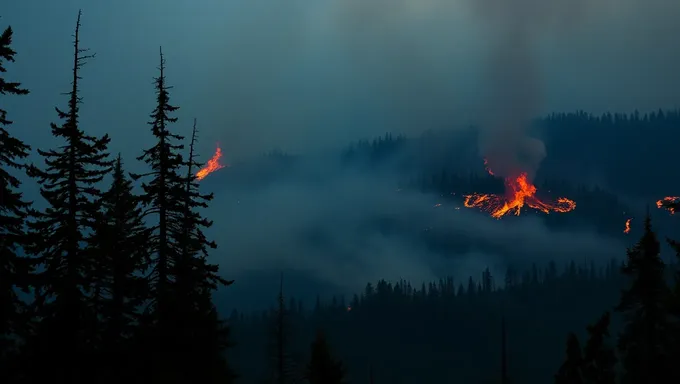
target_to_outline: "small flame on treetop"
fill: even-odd
[[[221,149],[218,144],[215,152],[211,159],[196,173],[196,179],[200,181],[210,174],[220,169],[227,167],[228,165],[219,164],[222,157],[222,153]]]

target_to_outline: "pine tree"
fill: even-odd
[[[616,383],[615,367],[617,360],[613,349],[607,345],[606,340],[609,336],[608,328],[610,321],[610,312],[607,312],[593,325],[587,327],[589,338],[585,346],[582,351],[579,341],[574,333],[570,333],[568,337],[566,359],[560,368],[555,378],[555,384],[612,384]]]
[[[165,60],[161,49],[160,56],[159,76],[155,78],[156,98],[156,107],[150,116],[152,120],[148,123],[157,144],[145,150],[138,160],[146,163],[151,171],[145,174],[131,174],[132,180],[146,179],[141,186],[144,193],[139,198],[145,209],[144,216],[154,223],[150,227],[149,250],[150,258],[147,266],[150,270],[148,276],[150,301],[143,318],[144,330],[142,334],[146,360],[144,364],[148,369],[146,380],[154,382],[177,382],[181,380],[176,373],[180,366],[174,363],[179,357],[172,347],[176,322],[174,318],[171,287],[172,279],[172,267],[178,260],[182,251],[177,239],[183,232],[184,195],[185,179],[180,173],[185,163],[179,151],[185,147],[181,144],[175,144],[184,138],[169,131],[169,125],[176,122],[178,118],[169,116],[179,108],[170,104],[169,91],[170,87],[166,84],[165,69]]]
[[[209,201],[213,198],[212,194],[203,195],[199,193],[196,177],[193,171],[202,165],[196,162],[194,147],[197,133],[196,120],[194,120],[185,184],[184,207],[182,222],[182,231],[176,241],[181,247],[181,252],[173,267],[174,282],[172,287],[174,311],[176,324],[176,336],[185,340],[179,344],[193,364],[189,364],[191,381],[206,383],[211,382],[220,383],[229,382],[236,377],[226,363],[224,352],[231,344],[229,340],[229,330],[225,323],[219,319],[216,309],[212,301],[212,293],[220,286],[227,286],[233,283],[218,276],[218,266],[208,263],[208,250],[217,248],[215,242],[207,240],[202,229],[210,227],[212,222],[202,217],[198,210],[207,208]]]
[[[606,343],[609,336],[610,312],[605,312],[601,318],[593,325],[587,327],[589,338],[583,350],[583,357],[584,363],[582,371],[584,382],[588,384],[612,384],[616,383],[616,379],[615,368],[617,360],[614,350]]]
[[[580,344],[575,334],[569,333],[567,341],[566,358],[555,377],[555,384],[580,384],[584,383],[581,371],[583,365],[583,361]]]
[[[669,290],[664,279],[664,264],[660,257],[660,244],[651,226],[651,220],[648,213],[644,223],[644,233],[640,241],[627,251],[627,260],[622,269],[622,273],[631,279],[631,287],[623,291],[619,304],[615,310],[623,313],[626,321],[624,329],[620,335],[618,348],[621,354],[624,372],[621,383],[663,382],[664,378],[669,377],[669,341],[667,337],[669,326],[667,308]]]
[[[508,384],[509,382],[508,370],[507,359],[507,334],[505,317],[503,317],[501,324],[501,384]]]
[[[147,243],[150,233],[144,222],[138,197],[134,195],[132,182],[124,175],[122,160],[119,153],[114,169],[112,182],[108,190],[104,192],[100,200],[101,211],[98,217],[92,249],[97,255],[96,264],[95,295],[96,309],[100,317],[101,343],[100,360],[105,364],[99,371],[101,382],[118,383],[130,379],[131,372],[130,368],[134,361],[131,357],[131,341],[138,318],[138,308],[143,304],[146,297],[146,282],[142,277],[144,265],[148,258]]]
[[[91,240],[100,192],[96,186],[111,169],[112,161],[108,160],[107,146],[110,140],[107,134],[100,138],[89,136],[80,128],[79,115],[79,105],[81,101],[79,94],[79,72],[85,61],[95,55],[85,55],[86,49],[80,48],[79,36],[81,15],[79,11],[74,36],[74,62],[67,111],[56,108],[58,117],[64,121],[61,125],[51,124],[52,135],[67,142],[56,149],[38,152],[44,159],[46,167],[42,169],[32,165],[29,174],[37,178],[41,186],[40,191],[48,206],[44,211],[32,211],[33,220],[27,224],[34,235],[34,241],[28,249],[40,268],[35,275],[35,306],[39,320],[33,352],[36,361],[31,362],[43,368],[30,370],[36,382],[42,379],[61,382],[79,383],[85,380],[82,368],[90,354],[86,353],[92,339],[92,328],[94,321],[91,294],[93,275],[93,260],[86,244]]]
[[[671,322],[672,326],[671,332],[667,335],[673,348],[670,359],[674,361],[680,361],[680,269],[677,269],[680,264],[680,242],[668,238],[667,241],[673,250],[675,251],[676,257],[679,262],[675,264],[675,269],[673,286],[670,298],[669,297],[668,309],[673,321]],[[676,368],[671,370],[674,382],[680,382],[680,368]],[[674,202],[671,206],[675,209],[676,212],[680,210],[680,204]]]
[[[273,366],[271,372],[271,384],[287,384],[294,381],[294,368],[292,363],[291,354],[289,350],[290,346],[289,340],[290,332],[288,315],[283,292],[283,274],[281,274],[279,292],[277,301],[278,305],[275,312],[271,343],[270,345],[271,351],[271,361]]]
[[[335,359],[330,352],[330,348],[323,332],[318,331],[315,339],[311,345],[311,357],[306,370],[305,379],[311,384],[341,384],[345,383],[345,379],[346,371],[341,361]]]
[[[7,367],[15,366],[8,360],[16,351],[16,337],[26,335],[26,304],[17,296],[16,287],[28,292],[28,277],[31,271],[29,260],[20,252],[26,242],[25,223],[30,203],[23,200],[22,193],[18,191],[21,182],[10,173],[10,168],[19,169],[25,168],[18,161],[29,156],[30,147],[11,135],[8,130],[13,122],[7,119],[7,112],[0,107],[0,366]],[[20,83],[6,80],[3,76],[6,72],[5,63],[14,61],[15,52],[11,47],[13,31],[8,26],[0,36],[0,95],[27,95],[29,91],[22,88]],[[9,372],[4,368],[0,373],[0,382],[8,381]]]

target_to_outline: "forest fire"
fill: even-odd
[[[222,157],[222,153],[221,149],[218,145],[215,153],[209,161],[196,173],[196,177],[199,181],[203,179],[210,174],[218,170],[226,167],[227,165],[220,164],[220,160]]]
[[[537,188],[529,181],[526,173],[521,173],[516,177],[507,177],[505,180],[505,186],[506,192],[505,196],[492,194],[480,194],[476,193],[469,195],[465,195],[464,205],[468,208],[479,208],[491,214],[492,217],[499,219],[509,213],[520,215],[521,208],[525,206],[538,210],[545,213],[556,212],[568,212],[573,210],[576,206],[575,202],[566,198],[558,198],[556,202],[547,202],[539,200],[535,195]]]
[[[628,218],[625,223],[625,227],[623,232],[624,234],[628,234],[630,232],[631,228],[631,222],[632,218]]]
[[[656,202],[657,208],[661,209],[662,208],[666,209],[671,214],[675,214],[677,207],[678,203],[680,203],[680,197],[676,196],[668,196],[661,199]]]

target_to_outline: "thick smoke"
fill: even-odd
[[[214,254],[223,274],[240,282],[229,292],[241,292],[250,297],[262,290],[268,304],[276,287],[266,290],[258,286],[268,272],[284,270],[287,276],[311,278],[326,288],[328,293],[353,293],[363,289],[366,283],[383,278],[392,281],[406,279],[416,284],[446,276],[453,276],[457,282],[465,282],[470,275],[476,277],[488,266],[496,276],[502,276],[507,265],[523,266],[535,262],[542,265],[553,259],[560,265],[579,254],[599,262],[621,254],[623,247],[617,240],[595,234],[588,228],[566,231],[551,231],[537,218],[526,217],[520,220],[498,221],[472,210],[460,209],[460,204],[440,197],[397,188],[398,176],[390,174],[369,174],[341,169],[326,159],[309,158],[286,171],[287,177],[272,179],[265,183],[249,185],[237,182],[236,172],[252,172],[235,167],[220,171],[205,180],[207,189],[215,188],[215,198],[207,214],[219,224],[209,230],[209,237],[218,240],[219,248]],[[311,299],[319,290],[307,287],[291,294]],[[434,243],[468,244],[462,247],[454,245],[443,249],[433,247],[432,238],[439,239]]]
[[[677,107],[680,94],[680,52],[677,48],[679,1],[659,0],[512,0],[243,0],[194,2],[167,0],[162,15],[152,2],[119,0],[85,8],[84,44],[97,52],[98,58],[84,69],[82,119],[92,134],[113,133],[112,152],[122,151],[124,158],[135,158],[140,148],[152,145],[143,125],[153,107],[153,89],[149,82],[156,73],[158,45],[162,45],[168,56],[168,82],[174,86],[172,96],[185,134],[189,133],[192,119],[197,116],[201,129],[200,154],[212,153],[215,141],[220,141],[228,160],[277,148],[294,151],[337,145],[390,132],[417,135],[429,129],[455,128],[483,122],[486,127],[499,126],[500,118],[484,121],[490,107],[502,106],[510,126],[525,126],[523,119],[556,111],[565,112],[581,109],[592,113],[643,111]],[[79,6],[74,3],[57,7],[45,0],[36,2],[14,1],[3,6],[3,20],[10,20],[16,32],[16,48],[23,58],[10,70],[31,89],[31,96],[5,101],[16,122],[35,129],[29,140],[38,149],[52,144],[49,129],[42,129],[54,118],[52,106],[63,104],[64,73],[69,73],[71,21]],[[530,82],[524,75],[506,82],[522,84],[528,110],[516,108],[516,93],[498,93],[502,80],[489,84],[494,62],[509,61],[523,49],[537,78]],[[51,10],[37,14],[32,10],[39,2]],[[520,57],[514,57],[514,68],[524,65]],[[533,99],[526,96],[531,85],[536,87]],[[54,38],[47,47],[43,42],[47,34]],[[50,73],[36,82],[35,73]],[[125,28],[118,28],[119,20],[125,20]]]
[[[514,1],[500,0],[470,0],[474,10],[488,28],[487,35],[490,40],[487,68],[490,96],[488,102],[488,114],[482,123],[483,132],[480,138],[480,152],[488,161],[489,168],[497,175],[505,177],[517,175],[520,171],[526,172],[532,178],[546,154],[545,146],[541,140],[526,135],[530,120],[538,115],[542,109],[543,87],[538,58],[538,39],[544,35],[568,32],[576,28],[588,13],[585,8],[586,0],[518,0]]]

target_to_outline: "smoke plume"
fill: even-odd
[[[527,172],[532,179],[546,153],[545,146],[541,140],[527,136],[527,129],[531,119],[540,114],[543,86],[537,56],[538,40],[542,35],[568,32],[577,27],[587,14],[584,0],[569,1],[561,0],[519,0],[515,1],[499,0],[471,0],[471,6],[487,28],[487,36],[491,40],[486,64],[490,93],[488,103],[489,115],[482,123],[482,133],[480,137],[480,151],[487,160],[489,168],[496,174],[503,177],[515,175],[520,171]]]

